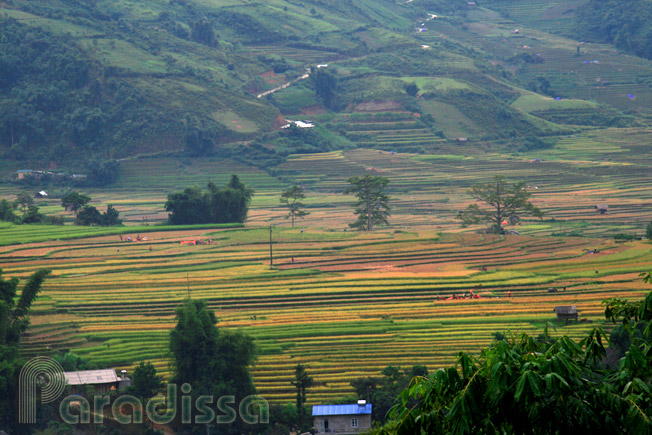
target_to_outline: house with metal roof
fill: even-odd
[[[123,370],[122,376],[118,377],[114,369],[103,369],[99,370],[90,370],[70,372],[64,372],[67,385],[71,385],[73,393],[80,392],[83,386],[92,386],[97,393],[102,393],[117,389],[123,389],[130,385],[130,379],[126,377],[126,371]]]
[[[371,424],[372,404],[367,404],[365,400],[361,400],[356,404],[334,405],[314,405],[312,410],[313,422],[313,426],[316,434],[332,433],[341,434],[356,434],[371,428]]]

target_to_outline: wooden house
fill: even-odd
[[[579,320],[579,314],[577,310],[576,306],[557,306],[553,309],[557,316],[558,325],[562,319],[565,323],[567,325],[569,320],[575,320],[576,324]]]

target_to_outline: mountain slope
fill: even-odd
[[[436,150],[458,138],[502,144],[518,150],[552,146],[558,136],[601,125],[628,126],[648,122],[652,68],[649,62],[620,54],[607,46],[584,44],[578,58],[578,42],[524,26],[517,9],[531,3],[490,1],[485,8],[462,1],[424,0],[404,1],[274,0],[267,2],[228,0],[83,1],[79,0],[32,1],[12,0],[0,4],[0,153],[6,158],[72,166],[91,156],[105,159],[181,151],[195,156],[218,152],[263,167],[274,166],[290,153],[324,151],[356,146],[415,152]],[[319,127],[310,131],[280,132],[283,118],[312,118]],[[316,64],[329,64],[307,78],[260,99],[256,96],[299,78]]]

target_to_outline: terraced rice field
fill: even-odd
[[[173,309],[187,296],[205,299],[216,312],[222,328],[238,328],[254,337],[261,353],[252,372],[259,392],[271,401],[283,403],[293,401],[292,372],[297,363],[305,364],[317,383],[308,393],[309,403],[328,402],[351,394],[350,380],[362,376],[377,376],[385,366],[423,364],[432,369],[451,363],[459,351],[477,352],[491,341],[494,332],[539,334],[546,322],[554,322],[554,305],[577,305],[582,317],[595,322],[560,326],[554,333],[578,338],[595,324],[603,324],[600,300],[613,296],[639,298],[648,290],[638,277],[638,272],[652,268],[652,245],[642,242],[618,243],[604,239],[443,234],[430,230],[407,232],[383,231],[366,234],[330,230],[274,228],[275,269],[269,270],[267,228],[231,229],[185,229],[177,231],[157,231],[152,227],[146,242],[122,242],[116,234],[0,247],[0,266],[6,276],[26,277],[36,268],[49,267],[53,272],[36,304],[26,344],[26,355],[46,354],[58,349],[69,349],[104,366],[130,369],[141,360],[151,360],[164,375],[170,375],[167,336],[174,323]],[[181,246],[178,241],[192,238],[212,239],[211,245]],[[449,300],[452,295],[470,294],[471,289],[482,298]],[[8,236],[8,229],[0,229],[0,241]],[[548,293],[550,287],[560,288],[560,293]]]

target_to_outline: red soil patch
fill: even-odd
[[[279,114],[276,118],[272,124],[271,128],[274,129],[280,129],[282,126],[287,125],[287,121],[283,116],[282,114]]]

